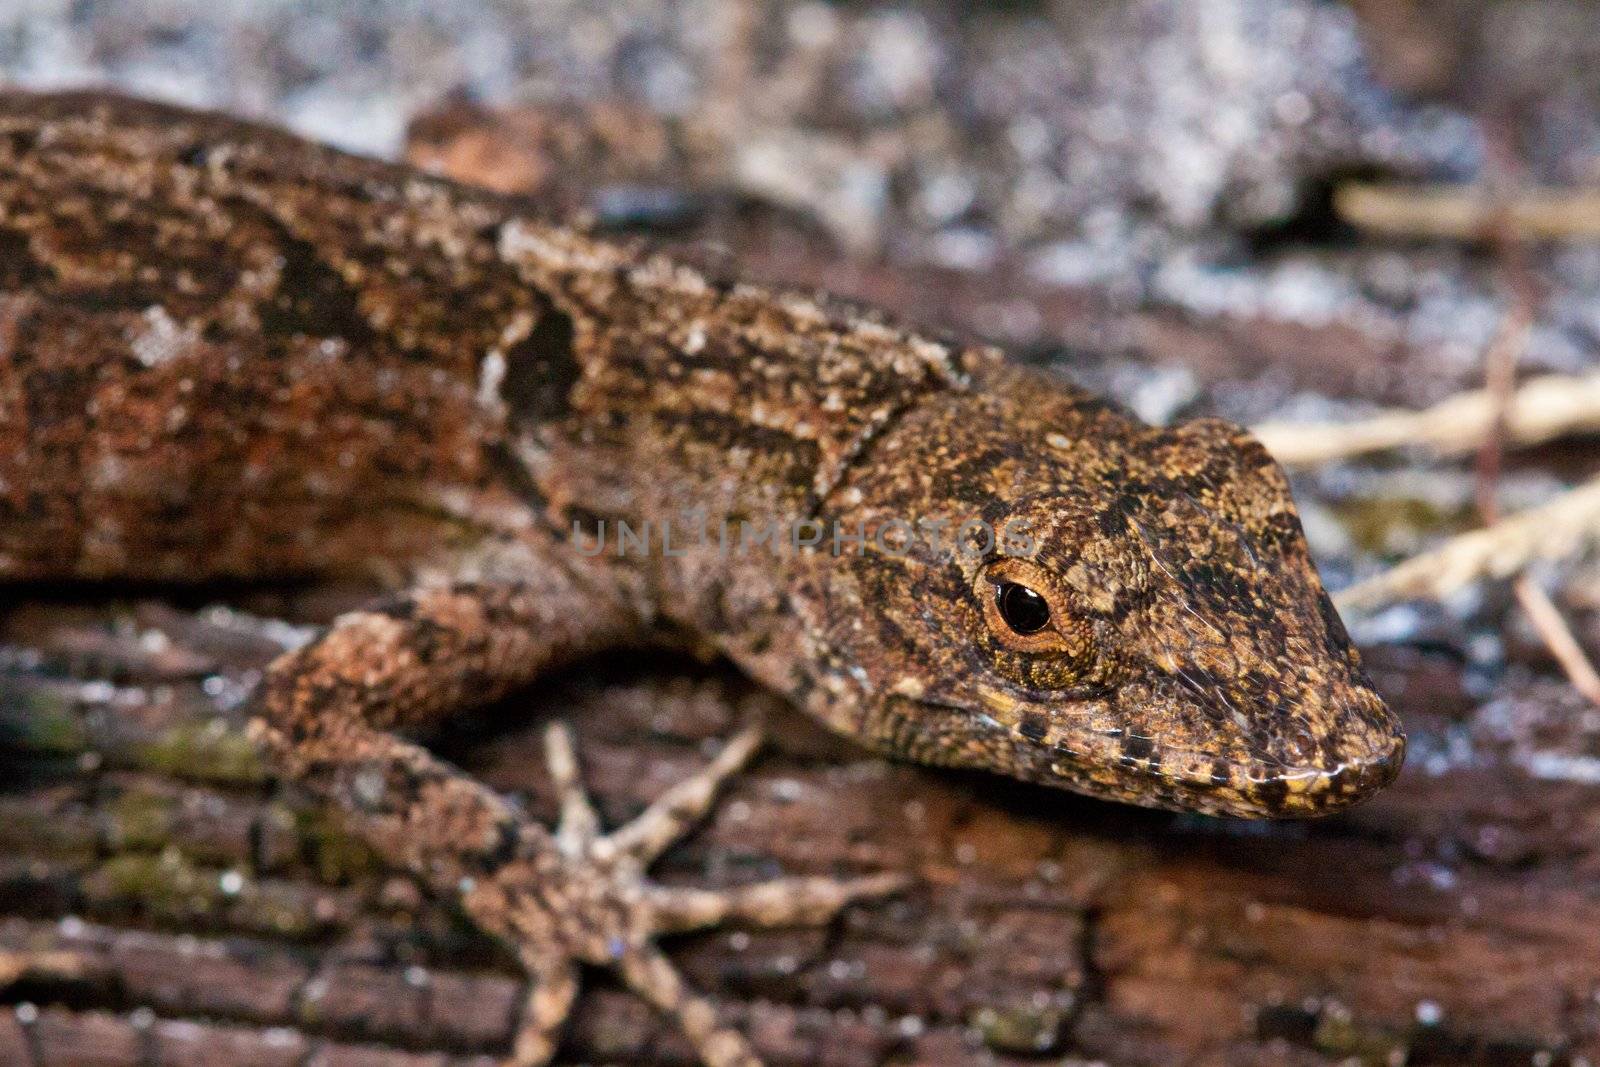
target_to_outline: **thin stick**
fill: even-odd
[[[1482,579],[1511,579],[1534,561],[1569,558],[1600,541],[1600,476],[1538,507],[1506,517],[1494,525],[1459,535],[1434,549],[1407,560],[1378,575],[1343,590],[1335,598],[1340,611],[1371,611],[1405,599],[1442,599]]]
[[[1502,519],[1496,495],[1506,441],[1518,438],[1529,389],[1513,392],[1515,367],[1527,345],[1539,299],[1525,245],[1515,223],[1514,199],[1503,198],[1504,209],[1479,218],[1479,236],[1488,235],[1498,246],[1513,301],[1485,355],[1485,390],[1415,416],[1402,430],[1423,430],[1445,446],[1480,437],[1477,467],[1476,504],[1486,528],[1454,539],[1432,552],[1414,558],[1377,577],[1344,590],[1337,599],[1341,610],[1370,609],[1408,596],[1423,595],[1440,598],[1484,576],[1516,577],[1512,587],[1518,603],[1573,686],[1590,700],[1600,705],[1600,677],[1550,596],[1522,572],[1533,559],[1565,556],[1600,537],[1600,479],[1595,479],[1542,507]],[[1516,172],[1502,125],[1490,124],[1489,157],[1494,170],[1502,177]],[[1470,416],[1470,423],[1458,435],[1444,429],[1450,417]],[[1366,432],[1366,445],[1397,429],[1392,417],[1381,433]],[[1540,394],[1558,386],[1541,379]]]
[[[1498,223],[1515,240],[1595,238],[1600,235],[1600,190],[1574,189],[1539,189],[1527,191],[1501,203],[1484,187],[1466,186],[1377,184],[1351,182],[1335,190],[1334,207],[1341,218],[1360,229],[1402,237],[1478,241]]]
[[[1490,404],[1490,418],[1476,460],[1476,505],[1483,522],[1490,526],[1499,520],[1500,512],[1496,495],[1503,462],[1516,365],[1526,347],[1534,317],[1531,300],[1518,295],[1506,313],[1485,355],[1485,392]]]
[[[1485,390],[1493,407],[1489,428],[1477,457],[1477,506],[1485,525],[1493,525],[1500,517],[1496,496],[1503,455],[1516,366],[1526,348],[1539,299],[1524,243],[1518,239],[1512,224],[1514,196],[1522,169],[1511,140],[1509,127],[1503,117],[1484,123],[1491,212],[1484,220],[1482,234],[1494,242],[1513,301],[1485,355]]]
[[[1539,297],[1529,261],[1525,241],[1515,234],[1512,202],[1505,194],[1505,187],[1519,171],[1504,122],[1489,124],[1488,163],[1505,181],[1494,183],[1501,200],[1493,221],[1493,231],[1514,301],[1485,357],[1486,390],[1493,399],[1494,415],[1478,459],[1477,505],[1484,522],[1491,526],[1501,518],[1496,493],[1501,472],[1516,365],[1527,346]],[[1563,616],[1546,592],[1524,573],[1514,581],[1514,594],[1527,617],[1575,689],[1593,703],[1600,704],[1600,678]]]
[[[1593,703],[1600,705],[1600,675],[1590,662],[1559,610],[1542,587],[1526,576],[1521,576],[1512,585],[1519,604],[1574,688]]]
[[[1463,455],[1481,448],[1493,429],[1496,405],[1491,389],[1463,392],[1421,411],[1399,410],[1384,412],[1367,419],[1343,423],[1268,422],[1252,427],[1252,431],[1280,463],[1291,466],[1316,464],[1404,447],[1424,447],[1441,456]],[[1526,379],[1512,395],[1505,412],[1504,443],[1521,446],[1536,444],[1573,434],[1600,432],[1600,373],[1582,376],[1550,375]],[[1503,325],[1495,344],[1508,332]]]

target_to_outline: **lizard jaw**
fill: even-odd
[[[972,708],[896,695],[885,702],[867,731],[889,753],[929,764],[974,767],[1099,798],[1162,809],[1256,819],[1303,818],[1331,814],[1364,801],[1394,780],[1403,764],[1407,740],[1390,712],[1374,696],[1359,729],[1336,729],[1330,756],[1322,762],[1294,761],[1252,755],[1239,738],[1218,738],[1215,748],[1161,741],[1157,729],[1129,727],[1110,700],[1092,699],[1062,704],[1028,701],[986,689],[980,707]],[[899,724],[915,721],[914,732]]]
[[[1161,744],[1146,735],[1116,730],[1052,743],[1047,776],[1029,775],[1032,779],[1101,797],[1152,807],[1256,819],[1303,818],[1331,814],[1364,802],[1395,779],[1404,763],[1406,737],[1398,728],[1341,738],[1336,758],[1320,763],[1293,763],[1264,758],[1227,758],[1208,751]],[[1039,749],[1019,733],[1015,740],[1031,747],[1034,761],[1038,763]]]
[[[1403,734],[1396,733],[1383,748],[1351,756],[1331,765],[1280,765],[1264,762],[1224,762],[1202,753],[1167,750],[1160,753],[1160,760],[1126,760],[1119,766],[1130,774],[1114,786],[1116,798],[1141,805],[1255,819],[1306,818],[1332,814],[1363,802],[1394,780],[1403,765],[1406,742]],[[1138,784],[1125,793],[1129,777]],[[1105,796],[1093,785],[1089,791]]]
[[[1142,806],[1258,819],[1315,817],[1352,807],[1395,780],[1403,764],[1407,740],[1396,717],[1362,679],[1287,698],[1260,701],[1218,690],[1196,693],[1191,685],[1138,683],[1070,700],[1032,694],[1024,698],[987,686],[980,691],[981,717],[1006,734],[1010,747],[1005,774]]]

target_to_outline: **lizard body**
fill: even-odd
[[[993,350],[927,338],[818,299],[719,282],[653,254],[537,219],[520,203],[220,117],[89,94],[0,96],[0,580],[199,579],[372,574],[403,591],[278,662],[262,689],[262,739],[283,772],[345,811],[395,860],[462,898],[473,918],[523,948],[537,985],[517,1062],[547,1057],[572,994],[571,960],[616,963],[630,984],[678,1019],[710,1063],[746,1062],[750,1053],[673,977],[647,936],[689,922],[690,904],[644,889],[636,877],[749,751],[742,741],[693,789],[609,838],[600,837],[559,734],[552,736],[553,768],[567,787],[562,830],[551,837],[487,791],[398,736],[506,692],[559,661],[672,632],[704,641],[838,731],[878,750],[928,763],[973,766],[1132,803],[1257,817],[1330,812],[1369,795],[1398,771],[1404,738],[1368,682],[1312,566],[1282,473],[1245,432],[1213,420],[1154,430],[1102,400],[1003,361]],[[816,918],[888,883],[804,883],[757,906],[695,898],[695,922]]]

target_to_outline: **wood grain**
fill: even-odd
[[[924,771],[866,757],[715,669],[684,677],[653,663],[588,668],[454,732],[438,746],[473,772],[551,812],[537,758],[541,722],[558,713],[578,725],[586,771],[613,823],[699,764],[702,750],[760,702],[772,718],[775,745],[692,842],[667,856],[663,880],[721,886],[786,873],[916,872],[921,886],[899,902],[855,909],[827,931],[720,933],[673,942],[673,956],[775,1064],[1000,1063],[1073,1055],[1120,1064],[1569,1063],[1600,1054],[1599,809],[1596,786],[1535,781],[1522,769],[1527,751],[1589,744],[1554,686],[1472,716],[1436,660],[1392,651],[1375,666],[1423,739],[1470,734],[1480,758],[1439,772],[1424,754],[1389,792],[1349,814],[1307,824],[1252,824],[1134,811],[984,777]],[[130,600],[110,605],[18,604],[6,613],[0,699],[4,794],[0,794],[0,950],[69,951],[84,961],[77,977],[29,976],[0,996],[0,1062],[50,1067],[85,1064],[461,1064],[503,1052],[523,986],[512,960],[260,775],[240,735],[235,695],[270,656],[274,643],[234,615]],[[567,1039],[568,1058],[644,1064],[686,1062],[687,1050],[635,1000],[603,985],[587,995]],[[311,598],[270,597],[255,604],[302,618],[326,611]]]

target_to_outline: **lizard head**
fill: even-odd
[[[904,552],[864,551],[843,560],[828,590],[828,650],[867,688],[865,720],[855,730],[883,749],[924,762],[975,767],[1147,806],[1257,817],[1315,815],[1349,806],[1392,780],[1403,760],[1404,738],[1397,721],[1372,688],[1310,558],[1284,474],[1246,431],[1214,419],[1157,431],[1104,403],[1035,375],[1018,372],[985,393],[960,394],[907,415],[842,499],[841,521],[873,529],[895,519],[917,524],[922,535],[904,541]]]

